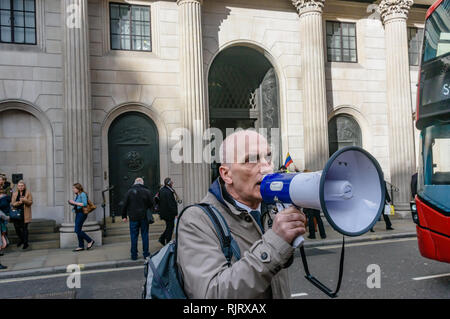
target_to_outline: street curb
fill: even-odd
[[[65,266],[58,266],[35,269],[20,270],[12,271],[0,272],[0,280],[7,279],[22,278],[27,277],[42,276],[56,274],[61,274],[65,273],[70,274],[70,272],[67,272],[67,265]],[[116,261],[100,262],[85,264],[79,264],[81,272],[85,271],[107,269],[120,268],[136,266],[140,266],[144,267],[144,259],[135,261],[129,260],[122,260]]]
[[[35,269],[20,270],[12,271],[0,272],[0,280],[9,279],[29,277],[42,276],[54,274],[62,274],[64,273],[71,274],[67,272],[67,265],[65,266],[58,266]],[[101,262],[82,264],[80,266],[81,271],[108,269],[129,267],[142,265],[144,268],[144,259],[135,261],[129,260],[124,260]],[[416,232],[409,232],[405,233],[389,234],[367,236],[363,237],[348,237],[344,240],[347,244],[352,243],[356,243],[376,241],[390,239],[395,239],[416,237]],[[333,245],[339,245],[342,243],[342,239],[325,240],[318,242],[307,241],[303,244],[305,248],[312,248]],[[298,250],[295,250],[295,256],[297,257],[300,255]]]

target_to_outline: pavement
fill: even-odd
[[[9,268],[0,271],[0,280],[4,279],[33,276],[39,276],[60,273],[67,273],[67,265],[78,264],[81,270],[88,270],[105,269],[126,267],[143,265],[144,261],[142,254],[142,241],[138,245],[138,250],[141,254],[136,261],[130,260],[130,241],[125,242],[106,244],[102,246],[94,246],[91,250],[87,250],[79,252],[72,252],[72,249],[48,249],[5,252],[4,256],[0,257],[0,262]],[[397,215],[390,218],[394,229],[388,231],[383,220],[377,223],[374,228],[375,232],[367,232],[366,234],[356,237],[345,237],[345,243],[362,242],[389,239],[415,237],[416,233],[415,225],[409,215],[405,214],[403,218]],[[304,248],[310,248],[331,245],[342,244],[342,235],[333,230],[324,218],[324,224],[327,238],[322,240],[317,232],[316,239],[311,239],[307,238],[308,232],[305,236]],[[150,240],[150,252],[154,253],[162,247],[160,243],[156,240]]]

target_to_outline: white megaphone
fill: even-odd
[[[265,203],[281,205],[290,204],[304,208],[309,208],[321,210],[330,225],[339,233],[349,236],[359,236],[370,230],[378,220],[384,208],[385,200],[385,183],[382,170],[376,159],[362,148],[354,146],[347,146],[334,153],[328,161],[323,170],[310,173],[278,173],[265,175],[261,183],[260,192]],[[293,241],[293,246],[297,247],[301,245],[300,250],[302,257],[307,279],[331,297],[336,297],[341,284],[344,254],[344,240],[342,245],[340,273],[337,290],[333,292],[308,273],[309,272],[303,247],[303,237],[299,236]]]
[[[321,210],[329,223],[339,233],[349,236],[359,236],[370,230],[378,220],[384,208],[385,203],[385,184],[382,170],[375,158],[366,151],[358,147],[350,146],[341,149],[333,154],[322,171],[307,173],[278,173],[266,175],[263,179],[260,187],[260,191],[264,202],[271,204],[281,203],[294,205],[298,207]]]
[[[322,171],[307,173],[278,173],[266,175],[261,182],[260,191],[264,202],[268,204],[275,204],[279,207],[285,204],[290,204],[300,207],[321,210],[330,225],[339,233],[349,236],[359,236],[370,230],[378,220],[384,208],[385,202],[385,184],[382,170],[374,157],[360,147],[349,146],[341,149],[334,153],[328,161]],[[301,251],[308,280],[332,297],[335,297],[340,285],[340,280],[335,294],[309,274],[302,246]],[[302,245],[304,237],[300,236],[293,241],[294,248]],[[341,269],[343,262],[343,251],[342,249],[341,262]]]

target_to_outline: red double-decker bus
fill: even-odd
[[[420,131],[420,166],[418,174],[417,194],[412,212],[417,231],[419,249],[422,256],[436,260],[450,263],[450,0],[439,0],[427,11],[425,26],[421,65],[417,99],[417,117],[416,126]]]

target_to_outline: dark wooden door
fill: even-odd
[[[145,186],[148,186],[154,195],[158,189],[160,179],[159,170],[159,141],[157,128],[152,120],[143,114],[136,112],[128,112],[115,119],[110,128],[108,134],[109,160],[109,169],[110,185],[114,185],[114,189],[110,201],[111,209],[116,216],[120,214],[121,204],[128,189],[133,185],[134,181],[137,177],[143,177]]]

